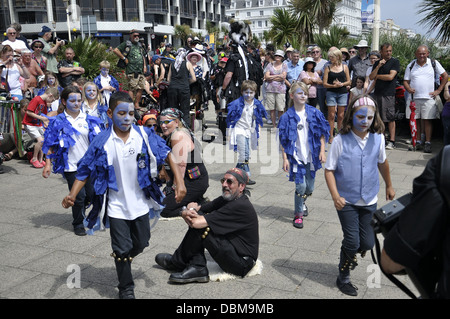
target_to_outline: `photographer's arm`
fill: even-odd
[[[403,265],[397,263],[391,259],[385,250],[386,249],[383,249],[381,255],[381,266],[384,271],[389,274],[394,274],[399,272],[405,268]]]

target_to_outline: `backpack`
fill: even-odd
[[[431,62],[434,72],[434,86],[436,90],[439,86],[440,85],[436,83],[436,77],[437,73],[436,68],[436,61],[435,59],[431,59],[430,58]],[[410,68],[409,68],[411,73],[412,69],[414,66],[416,62],[416,58],[411,64]]]

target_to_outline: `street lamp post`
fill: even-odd
[[[71,36],[70,19],[69,5],[69,0],[63,0],[64,3],[66,7],[66,16],[67,20],[68,38],[69,42],[71,42],[72,41]]]
[[[380,21],[380,0],[374,0],[374,20],[372,42],[372,50],[379,50],[379,41]]]

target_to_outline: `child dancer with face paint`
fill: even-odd
[[[42,174],[44,178],[50,177],[52,162],[53,164],[53,172],[61,174],[67,181],[70,190],[74,182],[77,171],[77,163],[84,155],[87,150],[89,145],[96,135],[101,132],[99,119],[81,112],[81,92],[77,87],[71,86],[67,86],[63,91],[61,95],[61,105],[64,106],[64,111],[56,116],[50,117],[48,127],[45,132],[42,150],[47,154],[46,163]],[[84,188],[82,188],[76,197],[74,205],[72,209],[74,233],[80,236],[86,235],[83,223],[85,210],[85,202],[90,201],[93,195],[93,189],[88,179]]]
[[[321,168],[326,159],[325,150],[325,144],[328,140],[330,134],[329,129],[329,125],[322,112],[311,105],[306,104],[308,97],[308,86],[303,82],[294,82],[289,90],[290,100],[293,104],[281,117],[278,125],[279,133],[279,138],[282,149],[283,161],[283,170],[289,173],[289,181],[295,181],[295,204],[293,225],[297,228],[303,228],[303,218],[309,214],[305,204],[306,197],[311,195],[314,189],[315,175],[317,170]]]
[[[41,88],[35,90],[35,95],[42,95],[49,88],[57,88],[58,90],[59,95],[61,95],[63,89],[59,84],[59,82],[57,77],[55,73],[46,70],[45,75]],[[59,99],[58,99],[54,101],[48,109],[48,114],[49,116],[53,116],[57,114],[58,108],[60,104],[60,103]]]
[[[82,108],[84,112],[92,116],[98,117],[102,123],[102,130],[105,130],[110,124],[107,114],[108,106],[104,104],[102,96],[99,92],[97,85],[93,82],[86,82],[83,87],[83,99]]]
[[[254,185],[256,182],[250,179],[250,170],[248,165],[250,157],[250,149],[257,149],[259,134],[259,126],[263,127],[263,122],[262,117],[267,118],[267,114],[264,107],[260,101],[255,98],[257,89],[257,85],[254,81],[248,80],[244,80],[241,89],[242,96],[228,104],[228,114],[226,120],[228,129],[230,148],[239,154],[236,167],[242,169],[248,174],[249,178],[247,185]]]
[[[386,200],[393,200],[395,193],[390,179],[389,166],[385,152],[384,125],[376,108],[376,102],[368,95],[359,95],[352,101],[346,111],[341,132],[334,139],[329,151],[328,159],[325,166],[325,178],[340,220],[344,237],[342,243],[340,255],[339,274],[336,283],[342,293],[353,296],[357,296],[357,289],[350,281],[350,273],[357,265],[356,253],[360,253],[363,258],[365,251],[372,249],[375,237],[371,223],[372,217],[377,208],[377,204],[379,188],[379,171],[386,185]]]
[[[99,64],[100,68],[100,73],[94,80],[94,82],[97,86],[101,95],[103,96],[105,105],[109,105],[109,101],[110,97],[113,92],[119,92],[119,84],[117,80],[113,76],[109,74],[110,68],[110,62],[105,60]]]
[[[110,227],[111,243],[119,284],[119,298],[124,299],[134,299],[134,283],[131,271],[131,261],[149,245],[150,233],[149,218],[160,210],[164,197],[160,189],[161,183],[157,178],[158,172],[166,159],[174,172],[175,199],[178,203],[187,194],[183,179],[172,158],[170,151],[164,140],[155,133],[153,129],[134,125],[134,105],[133,101],[127,92],[119,91],[111,95],[109,108],[107,112],[112,121],[112,125],[98,135],[90,145],[86,153],[78,164],[78,174],[69,195],[64,198],[62,204],[65,209],[72,206],[77,195],[89,177],[95,181],[94,185],[95,195],[93,201],[93,208],[85,220],[85,225],[88,229],[88,233],[103,227]]]

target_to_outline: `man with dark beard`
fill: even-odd
[[[222,186],[222,195],[212,201],[201,206],[197,203],[189,203],[186,208],[180,214],[189,226],[188,230],[182,242],[173,255],[162,253],[156,255],[155,260],[158,265],[167,270],[176,271],[169,276],[169,283],[209,282],[209,275],[204,251],[205,247],[212,257],[224,271],[239,276],[244,277],[253,267],[258,257],[259,242],[258,221],[256,212],[248,197],[250,192],[245,188],[249,178],[245,171],[238,168],[232,168],[226,172],[221,180]]]

